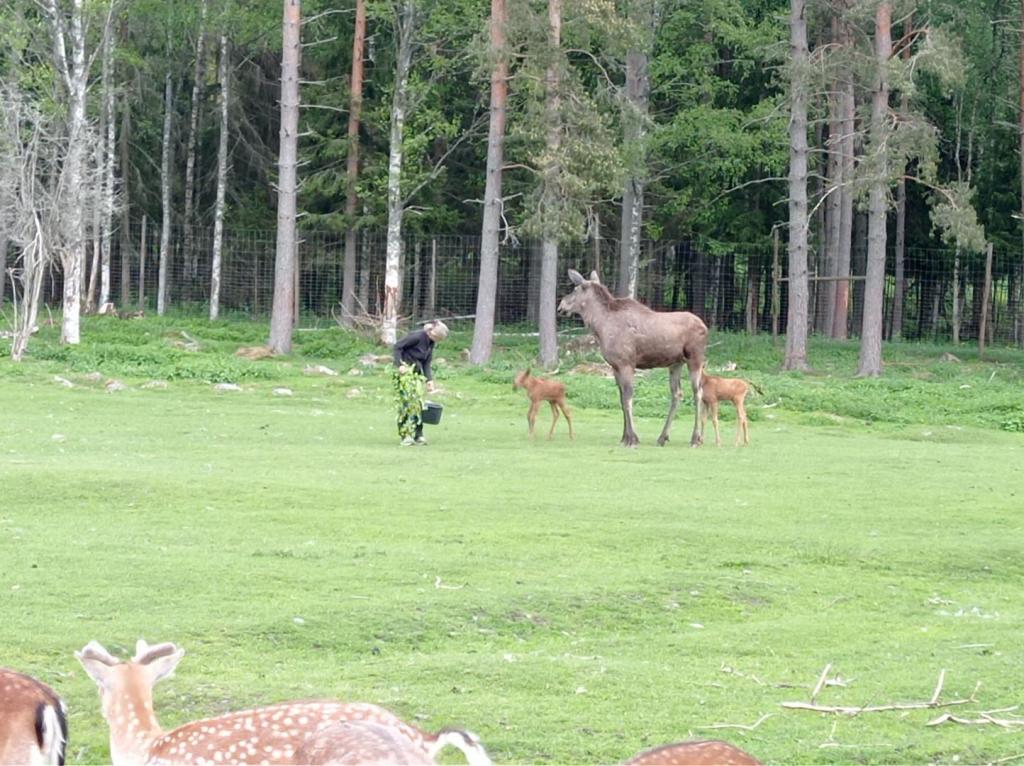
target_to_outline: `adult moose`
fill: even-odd
[[[707,327],[699,317],[689,312],[657,312],[633,299],[617,298],[600,282],[597,272],[592,272],[589,280],[571,268],[567,274],[576,288],[561,300],[558,309],[563,314],[578,313],[597,338],[604,358],[612,368],[619,388],[624,420],[624,428],[621,444],[630,447],[636,446],[639,440],[633,426],[632,406],[635,370],[668,367],[671,393],[669,412],[662,431],[657,441],[659,447],[668,441],[672,423],[681,395],[681,373],[683,365],[687,366],[695,400],[695,417],[691,446],[700,446],[701,378],[707,343]]]

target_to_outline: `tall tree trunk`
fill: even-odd
[[[91,207],[92,217],[91,235],[92,239],[91,264],[88,269],[87,284],[84,294],[84,309],[87,314],[95,312],[97,308],[97,290],[99,286],[99,277],[101,269],[101,246],[103,226],[103,220],[102,201],[104,197],[103,186],[104,176],[104,151],[103,139],[101,138],[95,145],[94,157],[95,171],[92,175],[95,186],[89,192],[94,203]],[[105,135],[105,126],[101,119],[100,130],[100,136]]]
[[[791,0],[790,33],[791,66],[790,93],[790,163],[789,180],[788,305],[785,355],[783,368],[789,370],[807,370],[808,298],[807,262],[808,254],[807,166],[807,80],[808,50],[804,0]]]
[[[856,103],[852,72],[848,69],[841,74],[840,105],[840,176],[843,181],[840,204],[838,239],[836,246],[836,269],[835,298],[832,320],[831,336],[835,339],[846,339],[848,334],[848,319],[851,285],[847,279],[850,275],[853,235],[854,212],[852,182],[854,174],[856,147],[855,135],[856,123]],[[853,45],[849,22],[840,20],[840,39],[844,48]]]
[[[170,238],[172,213],[171,200],[171,158],[172,144],[171,140],[174,108],[172,75],[169,70],[165,76],[165,91],[164,106],[165,110],[162,142],[161,181],[162,217],[158,272],[157,301],[157,314],[162,317],[166,311],[168,295],[168,274],[170,262]]]
[[[897,341],[902,337],[905,285],[905,242],[906,220],[906,183],[902,172],[898,181],[896,199],[894,270],[895,281],[892,311],[892,320],[890,338]],[[903,61],[909,61],[911,49],[909,39],[913,31],[913,21],[912,16],[906,20],[904,35],[908,41],[902,50]],[[908,97],[906,88],[902,88],[900,99],[900,115],[904,119],[908,111]]]
[[[346,218],[346,228],[343,273],[342,304],[342,320],[348,327],[355,312],[356,290],[357,233],[355,218],[358,199],[357,188],[359,165],[359,129],[361,116],[366,25],[366,0],[356,0],[356,12],[353,39],[351,76],[350,81],[350,104],[348,126],[347,166],[346,171],[347,182],[345,214]]]
[[[959,247],[957,247],[954,257],[952,284],[952,343],[958,346],[960,342],[962,309],[961,284],[961,252]]]
[[[273,353],[286,354],[291,351],[294,317],[296,262],[296,201],[299,100],[299,74],[301,47],[301,0],[283,0],[283,50],[282,54],[278,196],[277,231],[273,301],[268,346]]]
[[[0,307],[3,304],[7,279],[7,257],[9,237],[6,231],[0,226]]]
[[[623,117],[624,147],[633,157],[629,175],[625,182],[622,201],[618,293],[622,297],[636,298],[638,273],[641,254],[642,222],[645,186],[645,160],[643,146],[649,107],[650,81],[648,71],[648,57],[646,51],[634,49],[627,52],[626,61],[625,89],[626,103]]]
[[[836,285],[843,190],[846,180],[842,176],[842,79],[838,77],[832,81],[832,89],[828,98],[828,122],[829,136],[827,144],[827,187],[829,195],[825,207],[825,220],[824,253],[822,273],[826,280],[818,283],[816,331],[825,336],[831,335],[835,305]],[[832,35],[834,43],[838,45],[840,39],[838,18],[832,18]]]
[[[888,116],[888,64],[892,49],[891,36],[891,1],[882,0],[876,9],[875,24],[876,67],[877,71],[871,114],[872,178],[869,192],[867,269],[865,282],[863,319],[858,376],[879,376],[882,371],[881,351],[886,249],[887,178],[888,160],[887,154]]]
[[[126,310],[131,300],[131,258],[129,178],[130,174],[129,140],[130,130],[130,107],[126,96],[122,101],[122,114],[121,131],[119,139],[120,155],[121,199],[120,214],[120,264],[121,268],[120,287],[120,305]]]
[[[549,40],[549,54],[551,58],[546,74],[546,117],[548,125],[546,145],[546,163],[542,170],[545,204],[557,207],[556,197],[561,195],[560,184],[561,169],[558,158],[561,146],[560,93],[560,76],[559,63],[561,47],[561,19],[560,0],[548,0]],[[548,228],[543,234],[538,310],[539,350],[539,363],[547,369],[557,365],[558,351],[556,312],[558,253],[558,242],[556,233]]]
[[[370,237],[367,231],[363,230],[361,238],[361,250],[360,265],[358,271],[358,301],[362,308],[368,313],[371,311],[369,296],[369,288],[371,272],[371,252]],[[365,204],[363,208],[364,215],[368,214]]]
[[[502,209],[502,172],[506,114],[508,66],[505,48],[506,40],[507,11],[505,0],[491,0],[490,36],[491,52],[495,62],[491,77],[490,114],[484,204],[481,238],[481,259],[473,338],[470,354],[471,364],[484,364],[491,358],[496,303],[499,257],[499,239]]]
[[[391,111],[387,206],[388,212],[384,293],[384,303],[381,322],[381,340],[388,345],[394,344],[397,338],[397,329],[401,297],[400,291],[401,281],[400,267],[402,243],[402,223],[404,204],[401,193],[401,174],[403,158],[404,123],[406,115],[408,82],[411,60],[416,9],[413,0],[402,0],[396,20],[398,34],[396,72]]]
[[[113,15],[109,14],[104,28],[103,37],[101,86],[104,135],[101,139],[103,149],[102,178],[102,196],[100,200],[102,236],[101,243],[101,273],[99,306],[105,306],[111,299],[111,275],[112,231],[114,219],[115,169],[115,126],[114,89],[112,81],[113,53],[114,42],[112,21]]]
[[[85,162],[86,95],[88,74],[85,51],[85,29],[83,15],[83,0],[72,0],[70,26],[71,62],[69,67],[66,55],[65,34],[63,13],[58,9],[56,0],[48,0],[47,11],[53,27],[55,59],[68,91],[69,98],[67,151],[62,169],[63,187],[68,197],[66,202],[67,214],[61,258],[63,274],[63,289],[61,342],[72,345],[80,343],[81,284],[85,258],[85,238],[82,191],[81,187]]]
[[[198,274],[198,254],[195,249],[194,232],[194,215],[196,152],[204,77],[206,32],[205,25],[209,0],[200,0],[200,17],[196,45],[189,124],[186,153],[186,168],[184,197],[183,234],[185,277],[189,299],[194,297],[195,284]]]
[[[1015,338],[1018,345],[1024,348],[1024,0],[1021,0],[1021,15],[1019,37],[1019,63],[1020,81],[1019,102],[1020,106],[1019,119],[1019,147],[1020,199],[1022,243],[1022,254],[1019,268],[1017,313],[1014,318],[1015,326]]]
[[[228,172],[228,147],[230,84],[230,51],[227,36],[223,31],[220,36],[220,58],[218,70],[218,79],[220,86],[219,102],[220,120],[220,130],[218,148],[218,162],[211,271],[209,319],[213,321],[218,319],[220,303],[225,198]]]

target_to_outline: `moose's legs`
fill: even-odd
[[[686,355],[686,361],[689,371],[689,376],[694,398],[695,416],[693,432],[691,438],[691,447],[698,447],[703,443],[702,431],[700,427],[703,393],[701,385],[704,361],[704,349],[702,345],[699,349]]]
[[[715,433],[715,438],[716,446],[721,446],[718,412],[718,400],[713,400],[709,405],[711,412],[712,421]]]
[[[556,425],[558,421],[559,416],[559,412],[556,404],[554,401],[550,401],[553,419],[552,420],[551,429],[550,429],[548,438],[550,441],[553,437]]]
[[[749,426],[744,404],[744,397],[741,396],[735,400],[738,424],[735,446],[740,446],[741,442],[746,445],[749,445]]]
[[[638,446],[639,440],[633,426],[632,402],[634,389],[634,367],[625,367],[614,368],[614,373],[620,392],[620,401],[623,413],[624,427],[621,444],[628,447]]]
[[[538,410],[541,402],[539,399],[531,402],[528,412],[529,435],[532,439],[534,435],[535,423]]]
[[[670,392],[670,402],[668,414],[662,431],[657,441],[658,446],[662,446],[669,440],[669,436],[672,424],[681,396],[681,377],[682,363],[671,365],[669,372]]]
[[[563,400],[558,403],[559,406],[567,421],[569,430],[570,439],[573,440],[575,439],[572,422],[571,411]]]

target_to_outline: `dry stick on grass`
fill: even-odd
[[[718,723],[706,726],[696,727],[699,730],[726,729],[738,729],[748,731],[753,731],[758,727],[766,720],[775,714],[767,713],[761,716],[756,722],[750,725],[740,724],[736,724]]]
[[[926,726],[936,726],[947,722],[965,725],[994,725],[1009,729],[1018,726],[1024,726],[1024,718],[1017,716],[1010,718],[997,718],[994,714],[1012,712],[1020,706],[1014,706],[995,710],[979,712],[980,718],[972,719],[959,717],[946,713],[928,722]]]
[[[814,688],[811,694],[811,704],[815,703],[817,696],[825,685],[828,673],[831,670],[832,664],[828,662],[822,671]]]
[[[929,701],[923,702],[895,703],[880,705],[869,705],[857,707],[851,706],[828,706],[802,702],[786,702],[780,703],[784,708],[806,710],[815,712],[832,713],[854,716],[864,713],[897,710],[909,710],[937,708],[976,703],[975,695],[980,687],[979,682],[969,698],[942,702],[938,701],[944,682],[945,670],[942,670],[934,693]]]

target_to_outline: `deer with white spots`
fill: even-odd
[[[152,685],[172,674],[185,652],[171,642],[150,646],[140,639],[133,660],[121,663],[94,640],[75,655],[99,688],[102,711],[110,730],[110,755],[113,766],[130,764],[220,766],[240,765],[394,763],[431,764],[441,748],[451,744],[463,751],[470,766],[488,766],[491,762],[476,735],[455,730],[432,735],[408,724],[384,708],[368,703],[345,703],[338,701],[294,701],[241,711],[188,723],[166,733],[159,726],[152,706]]]
[[[720,740],[696,740],[665,745],[641,752],[626,762],[625,766],[760,766],[761,762],[739,748]]]
[[[25,764],[29,766],[64,765],[67,740],[67,719],[65,704],[50,687],[34,678],[12,670],[0,668],[0,764]]]

